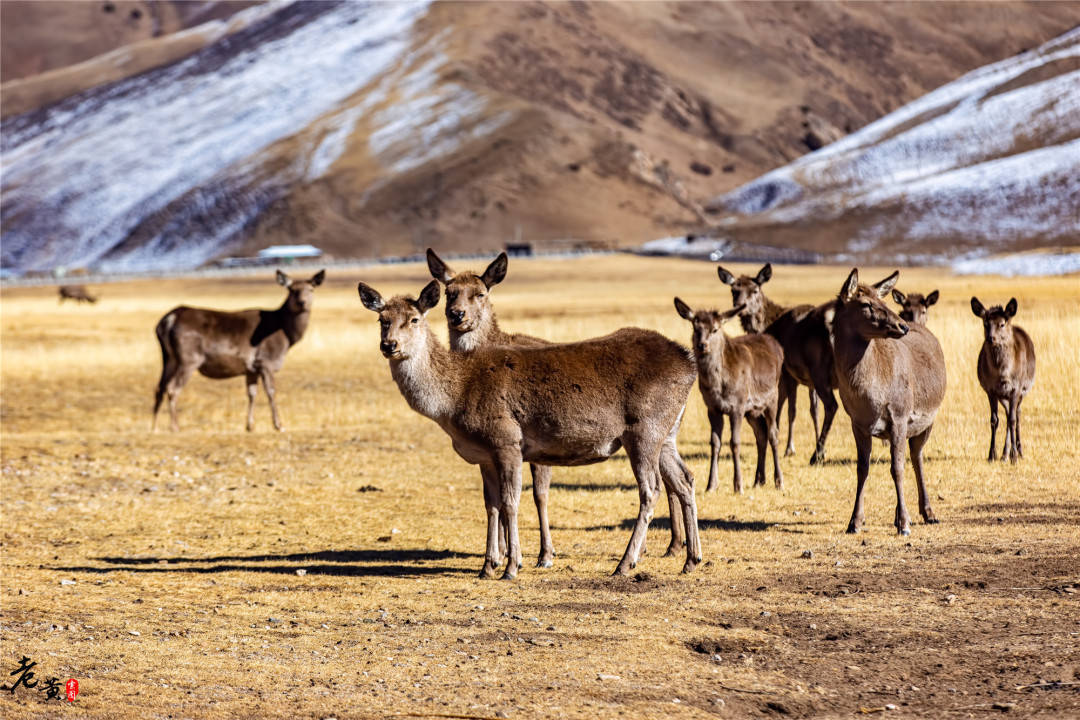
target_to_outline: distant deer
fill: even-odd
[[[707,492],[718,486],[718,463],[723,417],[727,415],[731,426],[730,450],[732,455],[734,492],[742,493],[742,482],[738,450],[743,417],[749,421],[756,437],[757,459],[754,486],[765,485],[765,450],[767,442],[772,452],[776,488],[783,489],[783,479],[778,458],[776,420],[777,395],[783,362],[783,350],[775,338],[766,334],[751,333],[730,339],[722,329],[723,323],[741,312],[745,308],[741,305],[723,313],[707,310],[694,311],[677,296],[673,301],[679,315],[690,322],[693,328],[693,348],[698,368],[698,382],[712,428],[710,471]]]
[[[1006,435],[1001,460],[1009,459],[1013,462],[1023,457],[1020,430],[1021,419],[1020,404],[1033,385],[1035,372],[1035,353],[1032,340],[1021,327],[1010,324],[1018,309],[1017,299],[1011,298],[1004,309],[1000,306],[985,308],[976,297],[971,297],[972,312],[984,321],[984,341],[978,358],[977,371],[978,379],[989,399],[991,436],[988,461],[994,461],[999,402],[1007,411]]]
[[[945,394],[946,376],[944,356],[936,337],[923,325],[905,322],[883,302],[899,276],[898,271],[873,286],[860,285],[857,269],[852,269],[828,318],[835,357],[839,394],[850,418],[857,451],[857,488],[855,504],[847,533],[858,533],[863,523],[863,496],[869,468],[872,437],[887,439],[890,445],[892,473],[897,499],[894,523],[899,535],[910,535],[910,518],[904,501],[903,482],[905,456],[904,441],[908,442],[918,489],[920,512],[926,523],[936,523],[925,484],[922,452]]]
[[[450,348],[458,352],[469,352],[475,349],[503,345],[512,345],[522,347],[539,347],[553,344],[548,341],[527,335],[506,333],[500,329],[490,295],[491,289],[505,278],[508,267],[508,256],[502,252],[480,275],[467,271],[455,273],[430,247],[427,251],[427,262],[431,276],[445,285],[446,295],[445,313],[449,330]],[[541,544],[537,567],[551,567],[555,555],[548,522],[547,501],[551,478],[551,468],[530,462],[530,469],[533,479],[533,495],[538,514]],[[667,488],[670,512],[672,538],[665,555],[674,555],[683,550],[685,545],[681,523],[677,521],[681,511],[672,488]],[[671,442],[665,444],[660,462],[672,464],[671,470],[681,472],[692,487],[694,479],[677,450],[674,439],[678,429],[677,424]]]
[[[662,449],[675,429],[696,376],[693,360],[685,348],[655,332],[631,328],[583,342],[529,348],[513,346],[478,348],[468,353],[453,352],[439,343],[425,316],[440,300],[440,285],[432,280],[415,299],[401,295],[387,300],[363,282],[357,288],[364,307],[380,315],[380,347],[401,393],[413,409],[436,422],[451,438],[455,450],[465,461],[482,467],[488,520],[487,547],[481,577],[493,577],[501,556],[498,539],[500,515],[505,515],[508,537],[504,579],[515,578],[521,557],[517,521],[522,461],[548,465],[579,465],[600,462],[625,447],[639,488],[639,513],[628,545],[615,574],[626,574],[636,566],[662,479],[674,488],[679,497],[687,543],[683,572],[690,572],[701,560],[693,486],[661,462]]]
[[[764,294],[761,286],[772,278],[771,263],[766,263],[754,278],[745,275],[737,277],[721,266],[716,267],[720,280],[731,287],[733,306],[745,306],[739,314],[740,323],[746,333],[762,333],[789,310],[804,312],[812,309],[811,305],[801,305],[796,308],[786,308],[774,302]],[[796,393],[799,383],[786,371],[781,377],[777,407],[777,417],[781,416],[784,404],[790,400],[788,407],[788,435],[784,456],[794,455],[793,429],[796,413]],[[819,420],[817,395],[812,384],[809,388],[810,411],[814,427],[815,440],[818,436]],[[797,353],[799,348],[791,347],[791,353]]]
[[[97,297],[91,295],[85,285],[69,285],[59,287],[59,300],[58,302],[62,304],[64,300],[69,299],[75,300],[77,303],[86,302],[93,304],[97,302]]]
[[[163,370],[155,396],[152,430],[156,429],[157,414],[164,396],[168,395],[172,431],[178,430],[177,397],[195,370],[209,378],[222,379],[243,375],[246,379],[248,399],[247,431],[254,430],[254,403],[260,378],[269,400],[275,429],[283,430],[275,400],[274,374],[281,369],[287,351],[302,338],[308,326],[314,291],[325,280],[325,270],[321,270],[307,281],[294,281],[278,269],[276,273],[277,282],[289,290],[285,302],[276,310],[251,309],[233,312],[180,306],[164,315],[155,328],[162,353]]]
[[[938,302],[939,296],[938,289],[925,296],[918,293],[911,293],[906,295],[895,288],[892,292],[892,298],[901,308],[899,315],[905,321],[925,325],[929,308]]]

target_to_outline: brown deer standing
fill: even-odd
[[[791,308],[786,308],[774,302],[763,293],[762,285],[772,278],[771,263],[766,263],[754,278],[744,275],[737,278],[721,266],[716,267],[720,280],[731,287],[733,306],[744,306],[738,317],[744,331],[748,333],[764,333],[782,316],[801,318],[814,308],[810,305],[801,305]],[[793,429],[796,413],[796,394],[799,384],[785,362],[785,373],[781,376],[777,409],[777,418],[782,414],[784,404],[788,402],[788,435],[784,456],[794,455]],[[791,346],[784,346],[785,357],[790,354],[797,365],[806,339],[797,333],[778,333],[782,346],[785,339]],[[817,440],[819,429],[818,395],[812,382],[805,382],[809,389],[809,406],[814,428],[814,435]],[[776,326],[777,330],[786,328],[787,317],[784,322]],[[802,375],[808,378],[813,377],[807,372]],[[720,421],[722,430],[722,415]]]
[[[505,278],[508,267],[508,256],[502,252],[480,275],[467,271],[456,273],[429,247],[426,257],[431,276],[445,285],[446,297],[445,314],[449,330],[450,348],[458,352],[469,352],[475,349],[503,345],[512,345],[522,347],[539,347],[553,344],[548,341],[528,335],[505,333],[499,326],[490,295],[491,289]],[[541,546],[536,567],[551,567],[555,556],[548,518],[547,502],[551,479],[551,468],[530,462],[530,469],[533,480],[533,496],[538,515]],[[671,556],[683,551],[685,544],[681,523],[678,519],[681,513],[674,491],[667,487],[672,538],[665,556]],[[695,480],[677,450],[674,439],[678,429],[677,424],[670,443],[666,443],[661,455],[661,462],[671,464],[671,470],[681,472],[692,487]],[[500,544],[505,542],[504,531],[500,536]]]
[[[938,302],[939,296],[938,289],[925,296],[918,293],[911,293],[906,295],[895,288],[892,292],[892,298],[901,308],[899,315],[904,321],[926,325],[929,308]]]
[[[988,461],[994,461],[999,402],[1007,411],[1006,435],[1001,460],[1009,459],[1013,462],[1022,457],[1020,404],[1033,385],[1035,372],[1035,353],[1032,340],[1021,327],[1010,324],[1018,309],[1016,298],[1012,298],[1005,307],[996,306],[986,309],[976,297],[971,297],[972,312],[984,321],[984,341],[978,358],[977,371],[978,379],[989,399],[991,436]]]
[[[59,298],[58,302],[62,304],[64,300],[69,299],[75,300],[77,303],[86,302],[93,304],[97,302],[97,297],[91,295],[85,285],[69,285],[59,287]]]
[[[209,378],[222,379],[243,375],[246,379],[248,399],[247,431],[254,428],[254,403],[260,378],[269,400],[275,429],[283,430],[275,400],[274,374],[281,369],[287,351],[301,339],[309,323],[314,289],[324,282],[325,270],[321,270],[307,281],[295,281],[279,270],[276,274],[277,282],[289,290],[285,302],[276,310],[251,309],[233,312],[179,306],[163,316],[156,326],[156,333],[162,352],[163,370],[155,395],[152,430],[156,429],[157,414],[164,396],[168,395],[172,431],[178,430],[177,397],[195,370]]]
[[[756,437],[757,461],[754,486],[765,485],[766,443],[771,447],[774,466],[774,479],[777,489],[783,489],[783,478],[778,459],[776,416],[777,395],[783,362],[783,349],[771,335],[752,333],[730,339],[722,329],[723,323],[743,311],[741,305],[723,313],[707,310],[694,311],[677,296],[673,301],[679,315],[690,322],[693,328],[692,341],[698,369],[699,386],[712,428],[710,474],[706,491],[714,489],[718,486],[718,464],[723,416],[729,417],[731,429],[730,447],[732,456],[734,493],[742,493],[742,480],[738,450],[743,417],[749,421]]]
[[[890,442],[891,468],[897,499],[894,524],[901,535],[910,535],[910,518],[904,501],[903,482],[905,456],[904,441],[908,442],[918,489],[920,511],[925,523],[936,523],[925,484],[922,451],[931,431],[946,388],[945,360],[940,345],[934,335],[923,325],[906,323],[883,302],[898,278],[898,271],[873,286],[859,285],[857,269],[853,269],[842,287],[828,319],[834,351],[839,392],[845,409],[849,415],[857,451],[857,488],[855,504],[847,532],[856,534],[863,524],[863,499],[873,436],[886,439]]]
[[[655,332],[629,327],[605,337],[582,342],[530,348],[511,346],[480,348],[468,353],[453,352],[441,345],[429,326],[425,314],[440,301],[440,283],[432,280],[415,300],[401,295],[385,301],[376,290],[360,282],[357,288],[364,306],[380,315],[380,349],[389,362],[391,374],[411,408],[436,422],[451,438],[455,450],[465,461],[483,467],[488,522],[487,547],[481,577],[492,577],[502,556],[499,547],[499,515],[505,515],[508,535],[504,580],[515,578],[521,557],[517,521],[522,461],[548,465],[580,465],[602,461],[625,446],[639,487],[639,513],[628,545],[615,574],[626,574],[636,566],[662,479],[677,489],[687,542],[684,572],[690,572],[701,560],[693,486],[660,462],[662,450],[679,419],[696,376],[693,361],[685,348]]]

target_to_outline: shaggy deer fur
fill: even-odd
[[[766,263],[754,278],[744,275],[737,278],[721,266],[716,267],[720,280],[731,287],[733,307],[741,306],[745,307],[739,314],[740,323],[746,333],[764,333],[777,320],[789,312],[801,317],[814,308],[809,305],[802,305],[792,308],[786,308],[774,302],[763,293],[762,285],[773,277],[771,264]],[[782,414],[784,404],[788,403],[788,433],[784,456],[794,455],[793,429],[796,413],[796,392],[799,385],[785,364],[785,373],[781,376],[777,409],[777,418]],[[777,339],[784,345],[785,357],[790,354],[794,357],[800,354],[804,338],[796,334],[785,333]],[[809,388],[809,404],[816,440],[819,428],[818,396],[812,383],[807,383]],[[783,344],[785,340],[793,344],[789,347]],[[787,327],[782,323],[776,328]]]
[[[314,288],[322,284],[326,273],[322,269],[307,281],[294,281],[278,269],[276,274],[277,282],[289,290],[285,302],[276,310],[251,309],[233,312],[179,306],[163,316],[156,326],[156,334],[162,351],[163,369],[155,396],[152,429],[156,429],[157,414],[164,396],[168,395],[172,431],[178,430],[177,397],[195,370],[207,377],[217,379],[245,376],[248,396],[247,431],[254,428],[254,402],[260,378],[269,400],[275,429],[283,430],[275,400],[274,374],[281,369],[287,351],[302,338],[309,321]]]
[[[1010,324],[1018,309],[1016,298],[1011,299],[1004,308],[997,306],[986,309],[976,297],[971,297],[972,312],[983,320],[984,340],[978,359],[977,370],[978,379],[989,399],[991,435],[988,461],[994,461],[999,402],[1007,411],[1006,437],[1000,460],[1010,459],[1013,463],[1022,456],[1020,404],[1033,385],[1035,372],[1035,353],[1032,340],[1021,327]]]
[[[925,523],[936,523],[925,484],[922,453],[945,393],[946,379],[944,355],[936,338],[924,325],[906,323],[883,302],[898,278],[898,271],[873,286],[859,285],[857,270],[853,269],[842,287],[828,319],[834,351],[839,392],[845,409],[849,415],[857,451],[857,488],[855,504],[847,532],[856,534],[863,524],[863,496],[869,468],[872,437],[887,439],[890,445],[892,473],[897,499],[894,523],[900,535],[910,535],[910,518],[904,501],[903,482],[905,456],[904,441],[908,442],[918,489],[920,511]]]
[[[451,438],[455,450],[465,461],[482,467],[488,520],[487,547],[481,577],[493,577],[499,562],[499,516],[505,513],[508,537],[504,579],[515,578],[521,557],[517,521],[522,461],[548,465],[579,465],[602,461],[625,446],[639,487],[639,514],[628,545],[615,574],[626,574],[636,566],[662,478],[678,492],[687,542],[684,572],[690,572],[701,560],[693,486],[661,462],[662,448],[675,429],[696,376],[693,362],[687,350],[655,332],[632,328],[584,342],[530,348],[510,346],[478,348],[468,353],[453,352],[441,345],[430,328],[425,314],[440,301],[440,283],[432,280],[415,300],[401,295],[385,301],[376,290],[360,282],[357,288],[364,306],[380,315],[380,346],[401,393],[413,409],[436,422]]]
[[[754,486],[765,484],[765,447],[767,442],[772,452],[776,488],[783,489],[783,478],[778,459],[776,420],[777,395],[783,362],[783,349],[772,336],[755,332],[730,339],[722,329],[723,323],[743,311],[741,304],[724,313],[707,310],[694,311],[677,296],[674,302],[678,314],[691,323],[693,348],[697,364],[699,387],[706,406],[712,430],[710,472],[707,492],[718,487],[718,461],[724,415],[729,418],[731,429],[730,449],[732,454],[734,492],[742,493],[742,481],[738,449],[743,417],[749,421],[754,432],[757,446],[757,461]]]
[[[97,302],[97,298],[91,295],[86,286],[82,285],[70,285],[59,287],[59,303],[61,303],[66,299],[71,299],[76,301],[77,303],[86,302],[93,304]]]
[[[503,345],[526,347],[539,347],[553,344],[546,340],[527,335],[506,333],[499,327],[490,293],[493,286],[504,280],[508,267],[508,256],[502,252],[480,275],[467,271],[455,273],[430,247],[427,251],[427,262],[430,273],[445,286],[446,297],[445,314],[449,330],[450,348],[455,351],[468,352],[474,349]],[[551,539],[547,508],[548,493],[551,481],[551,468],[530,462],[530,469],[533,480],[533,496],[538,515],[541,544],[537,567],[551,567],[555,553]],[[672,537],[665,556],[677,555],[685,546],[682,523],[678,521],[681,513],[677,497],[672,488],[665,486],[667,490]],[[682,473],[686,481],[692,485],[695,479],[678,452],[674,440],[679,426],[676,426],[671,442],[665,444],[660,462],[672,464],[672,469]],[[500,544],[504,543],[505,531],[500,536]]]
[[[904,321],[926,325],[928,311],[930,307],[937,303],[939,296],[938,289],[925,296],[918,293],[905,294],[895,289],[892,292],[892,298],[901,308],[899,315]]]

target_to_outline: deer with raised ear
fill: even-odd
[[[1015,298],[1010,299],[1005,307],[995,306],[986,309],[976,297],[971,297],[972,312],[983,321],[984,337],[977,364],[977,376],[989,400],[991,436],[988,460],[994,462],[999,403],[1005,408],[1007,415],[1005,442],[1001,456],[1002,461],[1009,459],[1014,463],[1023,456],[1020,434],[1020,404],[1033,385],[1035,372],[1035,353],[1032,338],[1020,327],[1012,324],[1012,319],[1019,307]]]
[[[783,361],[783,350],[774,337],[765,334],[751,333],[733,338],[726,336],[722,324],[744,310],[741,305],[722,313],[709,310],[694,311],[677,296],[674,300],[677,313],[692,324],[692,346],[698,368],[698,382],[712,428],[710,473],[707,491],[718,486],[718,464],[723,416],[729,417],[731,431],[730,447],[733,463],[733,484],[735,493],[743,492],[739,456],[740,434],[743,418],[750,422],[756,438],[757,460],[754,486],[765,485],[765,449],[767,443],[772,451],[775,485],[780,490],[783,486],[783,478],[778,458],[776,419],[777,394]]]
[[[500,516],[504,515],[508,536],[504,580],[517,576],[521,558],[517,518],[523,461],[546,465],[580,465],[599,462],[625,447],[638,485],[640,510],[629,542],[615,573],[626,574],[636,566],[662,480],[673,486],[679,497],[687,543],[684,572],[692,571],[701,560],[693,486],[661,463],[662,448],[677,425],[697,373],[688,350],[653,331],[628,327],[605,337],[574,343],[538,347],[498,346],[465,353],[451,351],[438,341],[425,316],[440,300],[439,281],[431,281],[415,299],[401,295],[387,300],[364,282],[357,287],[363,305],[380,316],[380,349],[402,394],[412,409],[436,422],[450,437],[455,450],[466,462],[481,466],[488,522],[487,545],[481,577],[493,577],[503,556],[499,547]]]
[[[894,524],[899,534],[910,535],[910,519],[904,499],[903,486],[906,441],[908,445],[918,488],[920,514],[926,523],[937,523],[926,488],[922,454],[945,394],[946,376],[944,356],[936,337],[923,325],[905,322],[883,302],[897,281],[898,271],[873,286],[860,285],[857,269],[852,269],[827,317],[834,352],[839,393],[850,420],[857,450],[857,486],[855,503],[847,533],[858,533],[864,523],[863,496],[869,469],[872,437],[887,439],[890,445],[891,469],[897,500]]]
[[[283,430],[275,399],[274,375],[283,367],[286,352],[302,338],[309,324],[314,289],[323,283],[326,270],[321,270],[308,280],[293,280],[279,269],[276,273],[277,282],[288,290],[284,304],[274,310],[257,309],[226,311],[180,306],[166,313],[158,323],[155,330],[162,354],[163,369],[155,395],[152,430],[156,429],[157,416],[164,397],[168,396],[172,431],[178,430],[177,399],[181,390],[196,370],[208,378],[221,379],[245,376],[248,397],[247,431],[254,429],[254,403],[260,379],[269,401],[275,430]]]
[[[508,257],[504,251],[479,275],[469,271],[455,272],[429,247],[426,254],[428,267],[432,277],[444,284],[446,296],[445,314],[449,330],[450,349],[457,352],[469,352],[476,349],[502,345],[512,345],[522,347],[539,347],[553,344],[548,341],[528,335],[507,333],[500,328],[491,299],[491,289],[504,280],[508,269]],[[547,503],[551,479],[551,467],[529,463],[533,481],[533,496],[538,516],[541,544],[536,567],[551,567],[555,553],[549,527]],[[667,486],[672,537],[664,556],[676,555],[684,549],[683,524],[678,520],[681,513],[677,497],[671,488]],[[666,443],[661,454],[661,462],[670,466],[669,471],[682,473],[686,481],[693,485],[694,477],[678,452],[674,438],[678,430],[677,424],[670,442]],[[505,527],[500,535],[500,543],[504,543]]]
[[[831,368],[831,353],[819,352],[829,346],[823,324],[817,334],[808,332],[810,323],[805,321],[815,308],[810,305],[800,305],[789,308],[779,305],[766,296],[762,286],[772,278],[772,263],[766,263],[753,278],[746,275],[737,277],[721,266],[716,267],[720,280],[731,287],[732,306],[742,306],[743,310],[737,315],[745,333],[768,333],[777,338],[784,350],[785,362],[778,392],[777,418],[782,414],[784,404],[788,403],[788,431],[784,456],[794,455],[793,429],[796,413],[796,392],[801,383],[809,388],[809,406],[816,440],[820,438],[810,464],[814,464],[824,458],[824,439],[838,406],[833,395],[827,371]],[[826,403],[826,428],[819,436],[818,394],[814,377],[821,376],[820,384],[828,399]]]
[[[892,298],[901,308],[899,315],[904,321],[926,325],[929,308],[938,302],[939,294],[937,289],[925,296],[919,293],[905,294],[896,289],[892,289]]]

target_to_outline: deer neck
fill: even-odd
[[[721,330],[718,337],[708,348],[707,352],[700,354],[695,353],[695,358],[697,363],[699,379],[708,387],[718,388],[722,387],[726,362],[726,354],[728,343],[728,339],[725,333]]]
[[[772,301],[762,293],[762,303],[752,311],[742,313],[738,318],[745,333],[762,333],[774,321],[785,312],[785,308]]]
[[[1010,373],[1013,364],[1014,356],[1014,344],[1012,334],[1010,331],[1008,339],[1003,342],[988,342],[991,358],[995,366],[1004,374]]]
[[[303,336],[307,328],[310,317],[310,310],[304,310],[297,312],[289,309],[287,301],[276,312],[278,319],[278,323],[289,341],[290,346],[296,344]]]
[[[428,326],[423,346],[415,348],[409,358],[390,361],[391,374],[403,396],[413,410],[439,423],[452,415],[457,387],[453,358],[450,350],[441,345]]]
[[[833,350],[838,379],[852,385],[856,383],[861,365],[868,354],[872,352],[872,340],[864,337],[848,324],[843,322],[841,318],[836,317],[831,321],[829,334]]]
[[[498,344],[507,344],[509,338],[501,330],[494,312],[485,315],[484,319],[475,327],[468,331],[461,331],[451,328],[449,332],[450,346],[453,351],[460,352],[471,352],[476,349]]]

